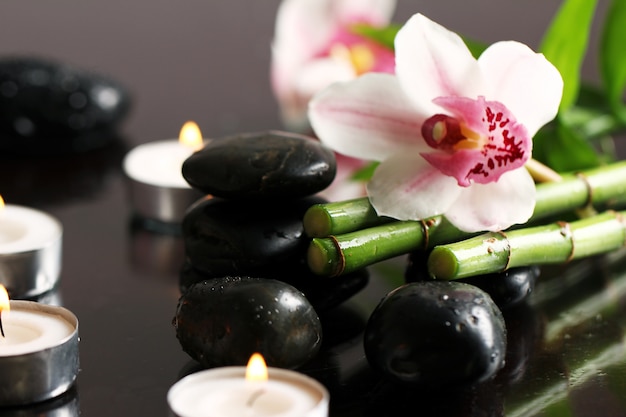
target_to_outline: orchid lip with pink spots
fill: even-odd
[[[557,69],[541,55],[521,43],[510,41],[494,43],[476,60],[459,36],[420,14],[416,14],[402,27],[395,39],[396,74],[367,74],[348,82],[336,83],[316,95],[309,105],[309,118],[318,137],[336,151],[351,156],[381,162],[367,187],[369,198],[378,214],[404,220],[418,220],[442,214],[459,229],[468,232],[503,230],[515,224],[526,222],[534,211],[535,189],[533,180],[523,166],[532,154],[532,138],[538,129],[556,116],[562,95],[563,81]]]

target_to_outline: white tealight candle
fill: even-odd
[[[202,147],[203,141],[201,133],[197,125],[192,122],[187,122],[181,130],[179,139],[164,140],[152,142],[140,145],[131,150],[125,157],[123,163],[123,169],[130,181],[131,200],[137,213],[145,217],[160,220],[166,222],[179,222],[187,207],[201,196],[199,192],[191,188],[182,175],[182,166],[184,161],[195,151]]]
[[[11,310],[2,312],[1,319],[5,336],[0,338],[0,358],[4,357],[29,354],[57,346],[67,340],[76,330],[76,326],[58,314],[51,314],[48,310],[33,308],[42,305],[11,301]]]
[[[13,205],[4,205],[0,197],[0,283],[6,286],[14,297],[30,297],[39,295],[53,288],[59,280],[61,265],[62,235],[62,226],[58,220],[46,213],[31,208]]]
[[[62,307],[45,305],[29,301],[13,301],[4,303],[0,302],[0,319],[4,336],[0,336],[0,373],[7,382],[0,390],[0,406],[20,405],[47,400],[67,391],[74,384],[79,368],[78,341],[78,321],[72,313]]]
[[[311,378],[293,371],[269,367],[269,378],[264,381],[254,381],[246,380],[246,367],[223,367],[203,371],[187,376],[175,384],[168,392],[168,402],[174,415],[180,417],[327,417],[329,397],[327,390],[318,382]]]
[[[158,187],[181,188],[191,188],[184,179],[181,171],[183,162],[193,153],[194,149],[181,144],[178,140],[161,140],[140,145],[131,150],[126,156],[124,160],[124,170],[129,177],[135,180]]]

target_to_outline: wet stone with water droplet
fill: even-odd
[[[245,365],[253,352],[262,353],[269,366],[292,368],[301,366],[316,355],[321,345],[322,337],[322,327],[317,313],[302,293],[292,286],[275,280],[247,277],[222,277],[195,283],[181,296],[173,322],[177,337],[184,351],[206,367],[237,365]]]
[[[337,306],[353,296],[364,288],[369,280],[369,270],[363,269],[331,279],[323,279],[311,272],[305,264],[293,266],[289,268],[276,268],[256,277],[274,279],[284,282],[295,287],[303,293],[317,311],[321,313]],[[198,282],[213,278],[193,267],[187,260],[180,271],[179,282],[181,293],[185,292],[190,286]]]
[[[258,199],[297,198],[312,195],[326,188],[334,179],[336,171],[336,160],[333,152],[318,141],[307,136],[277,131],[250,133],[212,140],[201,150],[195,153],[184,162],[182,169],[183,176],[191,186],[213,196],[235,199]]]
[[[367,358],[371,366],[395,381],[441,386],[465,385],[483,381],[493,376],[503,366],[506,348],[506,331],[503,315],[488,294],[474,286],[458,282],[440,281],[430,281],[406,284],[389,293],[376,308],[369,320],[365,332],[364,345]]]
[[[117,138],[113,130],[126,116],[130,108],[130,95],[127,89],[118,82],[102,75],[93,73],[58,62],[35,57],[14,56],[0,59],[0,150],[18,153],[57,153],[89,150],[103,146]]]

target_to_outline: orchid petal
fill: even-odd
[[[366,23],[376,25],[386,25],[390,20],[396,4],[395,0],[283,0],[279,6],[276,17],[274,40],[272,46],[271,83],[275,94],[279,96],[288,94],[294,76],[305,63],[314,58],[326,49],[329,43],[339,30],[345,30],[346,26],[356,23]]]
[[[506,229],[515,224],[525,223],[532,215],[535,204],[535,184],[525,167],[504,173],[497,182],[486,184],[475,184],[467,188],[460,188],[462,191],[458,199],[445,214],[446,218],[459,229],[467,232],[490,231],[497,231]]]
[[[462,188],[458,186],[454,178],[441,174],[441,172],[424,161],[420,156],[413,153],[401,152],[384,161],[379,165],[367,187],[367,191],[372,205],[380,216],[387,216],[402,220],[419,220],[445,213],[456,200],[461,192]]]
[[[321,58],[310,62],[294,75],[292,82],[291,88],[283,94],[276,97],[280,105],[281,117],[283,123],[289,130],[302,131],[310,130],[307,114],[308,107],[308,103],[315,93],[321,90],[334,82],[351,80],[356,76],[351,65],[347,62],[340,60],[328,58]]]
[[[429,149],[421,138],[421,126],[425,117],[415,112],[412,105],[402,91],[394,75],[375,73],[368,73],[351,82],[334,84],[314,96],[309,105],[309,119],[314,130],[322,142],[339,153],[356,158],[379,161],[404,148],[411,148],[415,154]]]
[[[365,23],[377,26],[383,26],[389,23],[395,10],[396,4],[396,0],[333,0],[332,3],[336,10],[334,14],[344,23],[352,23],[356,22]]]
[[[493,44],[481,55],[478,61],[485,78],[490,82],[490,93],[487,98],[504,103],[515,115],[518,121],[524,125],[531,137],[545,124],[554,118],[557,114],[563,91],[563,80],[557,69],[542,54],[536,53],[525,45],[514,41],[507,41]]]
[[[285,0],[279,6],[276,17],[274,38],[272,44],[271,81],[275,95],[279,97],[289,94],[294,76],[298,72],[300,67],[318,53],[332,37],[336,28],[334,19],[329,19],[327,13],[328,5],[332,0]]]
[[[322,58],[312,61],[298,73],[294,83],[294,87],[298,94],[306,97],[308,102],[313,95],[333,83],[338,82],[350,81],[355,78],[355,73],[353,67],[346,61],[329,58]]]
[[[396,73],[404,90],[422,113],[431,115],[441,112],[439,108],[431,102],[434,99],[441,96],[464,96],[474,98],[480,95],[485,95],[485,85],[478,64],[461,38],[456,34],[420,14],[416,14],[400,29],[395,39],[396,63]]]

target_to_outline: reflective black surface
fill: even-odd
[[[385,380],[370,369],[363,352],[363,331],[370,313],[386,293],[404,282],[405,259],[401,258],[371,267],[368,285],[351,299],[320,314],[325,334],[321,352],[300,369],[324,382],[331,392],[331,416],[413,415],[419,409],[426,415],[487,415],[492,416],[573,415],[626,415],[626,318],[626,261],[613,254],[566,266],[545,267],[528,302],[504,310],[508,333],[507,364],[494,379],[468,389],[428,390]],[[63,170],[83,179],[79,192],[71,192],[71,183],[51,175],[42,175],[37,182],[14,188],[7,202],[37,207],[59,218],[64,227],[64,246],[62,276],[59,289],[40,301],[63,304],[79,317],[81,371],[71,400],[59,402],[62,406],[80,410],[83,416],[106,416],[167,415],[166,392],[177,379],[197,367],[179,346],[172,323],[179,295],[179,272],[184,263],[183,241],[176,230],[136,218],[129,206],[119,155],[111,149],[102,149],[94,153],[66,156]],[[39,159],[11,159],[15,179],[41,168]],[[59,189],[66,198],[39,198],[40,190]],[[39,404],[30,414],[25,410],[0,410],[0,415],[39,415]],[[80,160],[101,160],[86,173]]]

